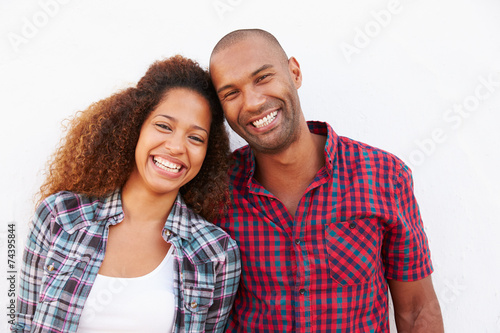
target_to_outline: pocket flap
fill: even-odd
[[[48,255],[45,261],[43,269],[44,269],[44,275],[42,279],[40,298],[40,302],[54,301],[59,298],[63,290],[70,288],[67,283],[72,276],[80,261],[79,259],[65,257],[53,252]]]
[[[205,287],[185,285],[183,290],[184,298],[184,306],[188,311],[193,312],[204,312],[208,311],[208,308],[213,304],[213,300],[214,288],[209,286]]]

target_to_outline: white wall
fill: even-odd
[[[225,33],[238,28],[261,27],[275,34],[289,55],[294,55],[302,65],[304,80],[300,93],[306,118],[329,121],[338,133],[393,152],[407,162],[413,169],[416,191],[429,239],[436,271],[433,276],[448,332],[500,332],[500,289],[495,277],[500,273],[500,228],[495,211],[500,208],[499,146],[500,66],[500,2],[493,0],[417,0],[306,1],[232,0],[162,1],[78,1],[74,0],[4,1],[0,2],[0,136],[1,158],[0,277],[1,331],[6,330],[6,306],[8,301],[7,224],[15,222],[17,230],[17,261],[19,265],[28,221],[33,211],[32,199],[41,181],[41,170],[60,137],[62,120],[109,94],[138,80],[153,60],[179,53],[207,64],[212,47]]]

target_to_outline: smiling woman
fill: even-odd
[[[221,108],[207,72],[194,61],[177,56],[153,64],[137,85],[98,102],[78,114],[71,122],[69,131],[49,163],[47,177],[40,191],[40,202],[33,220],[23,259],[16,322],[12,327],[13,332],[75,332],[116,331],[141,332],[190,331],[223,332],[239,282],[240,270],[239,252],[235,242],[223,231],[208,221],[224,212],[227,198],[227,174],[229,146]],[[137,304],[147,304],[138,310]]]
[[[141,128],[147,117],[164,99],[172,89],[183,88],[195,92],[204,97],[210,106],[212,121],[210,127],[211,136],[207,146],[206,158],[199,174],[188,184],[180,189],[184,199],[197,213],[210,220],[217,215],[221,207],[213,204],[224,202],[227,189],[228,138],[223,124],[224,118],[222,110],[207,73],[191,60],[177,56],[153,64],[145,75],[134,88],[129,88],[91,105],[87,110],[78,113],[72,121],[66,137],[50,160],[47,170],[47,176],[40,190],[40,200],[60,191],[72,191],[99,197],[107,195],[125,184],[135,166],[135,151]]]
[[[159,195],[171,193],[175,197],[180,187],[186,184],[198,174],[203,163],[207,148],[211,119],[210,106],[206,99],[196,92],[183,88],[177,88],[171,90],[161,103],[153,111],[143,125],[135,152],[136,165],[127,183],[127,187],[134,181],[140,180],[142,185]]]

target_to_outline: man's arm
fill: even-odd
[[[399,333],[418,333],[422,332],[429,333],[440,333],[444,332],[443,322],[439,303],[432,284],[431,276],[419,280],[410,282],[402,282],[394,280],[388,280],[393,302],[397,329]]]

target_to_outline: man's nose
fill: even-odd
[[[264,105],[266,100],[263,94],[259,92],[254,89],[247,89],[243,94],[244,105],[244,109],[247,111],[260,111],[261,107]]]

